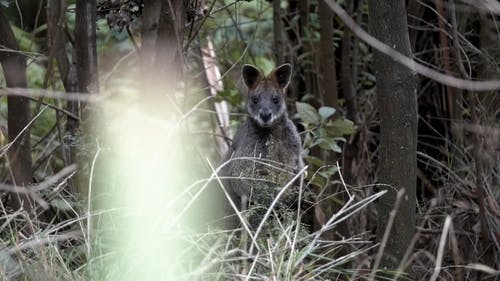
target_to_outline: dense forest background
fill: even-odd
[[[42,0],[0,0],[0,240],[0,277],[4,280],[498,280],[500,265],[500,5],[498,1],[440,0],[379,1],[375,0],[269,0]],[[260,229],[249,229],[243,220],[240,229],[226,229],[221,222],[233,209],[218,173],[222,158],[245,115],[245,89],[239,74],[242,64],[254,64],[265,73],[287,61],[295,67],[287,95],[288,110],[301,135],[307,171],[301,171],[300,202],[294,217],[279,217],[270,205]]]

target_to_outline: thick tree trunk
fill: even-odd
[[[26,186],[30,184],[32,180],[32,164],[30,138],[30,130],[27,126],[30,121],[29,98],[14,96],[7,96],[8,110],[8,136],[11,143],[8,153],[9,163],[13,178],[12,179],[13,183],[18,186]],[[27,88],[26,67],[26,61],[23,55],[19,52],[19,47],[9,23],[2,10],[0,8],[0,45],[3,45],[0,49],[0,60],[5,78],[7,88]],[[32,203],[27,196],[18,194],[13,194],[12,199],[9,203],[12,208],[17,209],[22,208],[31,213]],[[2,50],[7,48],[7,52]]]
[[[397,268],[413,236],[415,227],[416,175],[417,116],[417,104],[416,99],[417,79],[415,73],[382,53],[374,51],[374,65],[377,82],[377,89],[379,112],[381,123],[380,127],[379,172],[379,184],[385,184],[380,187],[387,190],[387,194],[380,199],[378,207],[378,237],[380,242],[387,226],[392,228],[387,243],[380,267],[385,269],[393,269]],[[390,1],[369,0],[369,25],[374,36],[386,44],[408,56],[412,54],[408,32],[405,2],[404,0]],[[392,225],[387,225],[389,214],[394,207],[397,191],[405,188],[405,193]]]

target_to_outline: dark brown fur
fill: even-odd
[[[224,159],[226,163],[222,171],[222,176],[232,178],[224,180],[225,186],[232,196],[236,204],[242,202],[241,209],[245,208],[248,201],[268,206],[282,187],[289,183],[296,174],[303,166],[301,155],[302,146],[300,137],[294,124],[288,117],[286,110],[285,97],[285,90],[289,83],[293,68],[287,63],[275,69],[268,77],[263,77],[260,71],[249,65],[245,65],[242,70],[242,78],[248,88],[247,101],[248,118],[242,125],[234,137],[233,142]],[[294,187],[290,187],[287,198],[294,194]]]

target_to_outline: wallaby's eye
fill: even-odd
[[[255,97],[252,98],[252,100],[253,104],[257,104],[259,102],[259,98],[255,96]]]
[[[279,98],[276,96],[275,95],[272,99],[272,101],[274,104],[278,104],[279,102]]]

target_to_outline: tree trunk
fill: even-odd
[[[319,88],[321,92],[320,95],[325,106],[338,107],[338,99],[337,84],[335,60],[335,48],[333,38],[334,29],[333,28],[333,20],[334,16],[333,12],[324,1],[319,1],[319,16],[321,31],[321,40],[319,44],[320,53],[319,68],[320,68],[319,79],[320,84]]]
[[[47,15],[47,28],[48,32],[47,37],[49,53],[49,58],[55,58],[64,87],[67,92],[73,92],[77,90],[73,85],[76,81],[70,81],[70,62],[67,55],[65,46],[66,44],[64,29],[65,21],[65,16],[67,5],[67,1],[55,0],[48,0],[46,9]]]
[[[489,157],[484,155],[495,155],[494,145],[489,144],[485,139],[489,139],[485,133],[475,133],[473,136],[474,143],[472,153],[476,170],[476,186],[478,198],[479,216],[479,220],[481,228],[481,241],[482,247],[480,256],[483,263],[490,266],[495,267],[495,246],[488,232],[493,227],[489,224],[486,198],[489,196],[485,190],[489,186],[496,186],[491,180],[495,178],[494,173],[494,168],[495,164],[494,157]],[[500,60],[500,45],[498,31],[498,22],[497,17],[487,13],[481,13],[480,18],[480,42],[481,50],[487,54],[483,58],[478,71],[479,78],[486,80],[492,80],[500,78],[499,64]],[[500,102],[500,97],[497,90],[480,94],[476,93],[469,93],[471,120],[474,126],[479,126],[485,125],[494,127],[498,126]]]
[[[284,39],[283,26],[281,14],[281,0],[273,0],[273,20],[274,42],[274,49],[276,60],[276,66],[278,66],[285,63],[285,52]]]
[[[20,186],[28,186],[32,181],[32,164],[30,138],[30,128],[27,126],[30,121],[29,98],[11,95],[7,97],[8,109],[8,134],[9,140],[12,144],[8,151],[8,158],[12,175],[12,180],[15,185]],[[0,49],[0,60],[5,78],[7,88],[27,88],[26,67],[26,62],[25,57],[19,52],[19,46],[11,29],[8,20],[0,8],[0,45],[3,45]],[[13,194],[12,199],[8,202],[11,207],[16,209],[22,208],[30,213],[32,209],[32,203],[27,195]],[[7,52],[2,50],[7,48]]]
[[[335,108],[338,108],[337,86],[335,63],[335,48],[333,40],[333,21],[334,15],[324,1],[318,1],[318,10],[320,25],[320,38],[318,60],[319,73],[317,74],[319,95],[323,105]],[[321,194],[323,198],[318,198],[319,203],[314,208],[320,208],[323,213],[329,218],[339,210],[342,204],[333,203],[333,200],[321,200],[335,196],[343,202],[342,196],[338,195],[340,191],[338,183],[330,183]],[[317,155],[325,160],[325,164],[334,165],[338,159],[337,154],[333,152],[318,151],[312,150],[320,155]],[[333,229],[326,232],[323,238],[328,240],[343,239],[334,233],[339,229]],[[343,229],[341,235],[347,237],[342,223],[339,228]]]
[[[417,104],[416,99],[417,79],[415,73],[382,53],[374,50],[374,65],[377,82],[377,89],[379,112],[381,123],[380,127],[379,172],[379,184],[385,184],[380,187],[387,190],[387,194],[380,199],[378,207],[378,239],[381,240],[386,227],[391,227],[390,237],[386,244],[380,267],[384,269],[393,269],[397,268],[413,236],[415,227],[416,175],[417,116]],[[412,55],[407,23],[405,1],[387,1],[369,0],[369,26],[374,36],[391,47],[408,56]],[[397,192],[402,189],[406,191],[396,215],[393,225],[387,225],[389,214],[394,207]]]
[[[480,18],[480,32],[479,36],[481,49],[485,52],[486,56],[482,56],[482,61],[478,70],[478,77],[485,80],[491,80],[500,79],[499,63],[500,61],[500,43],[498,31],[498,22],[497,17],[487,13],[481,13]],[[500,107],[500,98],[497,91],[492,91],[490,92],[486,92],[480,95],[481,106],[484,106],[485,110],[485,121],[493,123],[498,122],[498,110]]]
[[[448,32],[447,24],[448,16],[447,8],[445,11],[445,5],[443,0],[436,0],[435,4],[437,12],[437,19],[440,32],[439,31],[440,53],[440,60],[445,73],[449,75],[452,75],[450,59],[451,55],[450,56],[449,41],[447,36]],[[455,120],[459,119],[459,104],[461,99],[458,97],[456,89],[450,86],[443,85],[443,93],[444,101],[446,105],[448,116],[451,120]]]
[[[321,30],[320,30],[319,57],[318,62],[320,71],[317,76],[319,82],[318,87],[323,105],[338,109],[338,96],[335,55],[335,47],[333,38],[334,32],[333,23],[334,25],[334,13],[323,0],[318,2],[318,11]],[[343,187],[339,184],[340,180],[338,172],[331,179],[330,183],[326,187],[320,194],[322,194],[315,208],[320,208],[327,218],[331,217],[341,209],[346,199],[345,193]],[[343,221],[335,228],[327,231],[321,236],[324,240],[337,241],[349,236],[347,221]],[[321,155],[327,165],[335,165],[340,159],[340,155],[332,151],[321,151]],[[339,258],[348,254],[348,246],[344,245],[337,251],[333,251],[332,258]],[[349,268],[349,262],[343,265]],[[337,200],[330,199],[335,197]]]
[[[182,47],[185,18],[185,8],[188,3],[178,0],[174,1],[160,0],[145,0],[142,18],[143,24],[142,29],[141,62],[143,73],[143,79],[145,94],[152,94],[156,98],[158,93],[162,93],[168,88],[172,94],[179,81],[183,80],[183,70]]]
[[[171,1],[163,0],[161,8],[157,33],[155,65],[155,69],[158,73],[158,85],[162,88],[160,89],[174,88],[177,83],[183,79],[183,71],[182,46],[185,17],[185,2],[180,0]]]
[[[78,81],[78,86],[77,90],[82,93],[86,93],[98,90],[98,83],[97,55],[96,46],[96,0],[76,0],[75,44],[77,73]]]
[[[351,73],[358,72],[353,70],[356,66],[357,58],[354,57],[353,49],[358,47],[353,45],[352,36],[351,32],[345,25],[342,43],[342,60],[341,64],[342,92],[344,96],[346,108],[346,117],[357,125],[359,124],[357,106],[355,83],[357,77],[353,77]],[[347,137],[348,140],[343,147],[342,169],[344,178],[347,184],[356,185],[353,168],[354,162],[357,155],[358,149],[355,141],[357,133]],[[346,10],[349,14],[353,14],[354,6],[353,0],[346,0]]]
[[[141,56],[142,70],[146,71],[151,68],[154,64],[154,58],[156,45],[158,25],[159,21],[161,5],[161,0],[144,0],[144,5],[142,17],[142,33]]]
[[[73,81],[76,75],[76,83],[75,88],[80,93],[94,93],[98,91],[98,74],[97,61],[96,38],[96,17],[97,11],[96,4],[96,0],[76,0],[76,6],[75,33],[75,41],[73,65],[69,72],[68,80]],[[70,112],[80,117],[80,120],[85,120],[86,118],[83,112],[83,107],[85,103],[81,101],[68,101],[67,105]],[[67,125],[67,129],[70,136],[69,141],[73,142],[81,125],[78,120],[68,119]],[[87,190],[83,186],[83,179],[78,176],[79,180],[73,181],[78,185],[72,187],[74,193],[87,194]],[[70,163],[77,162],[76,150],[70,144]]]

